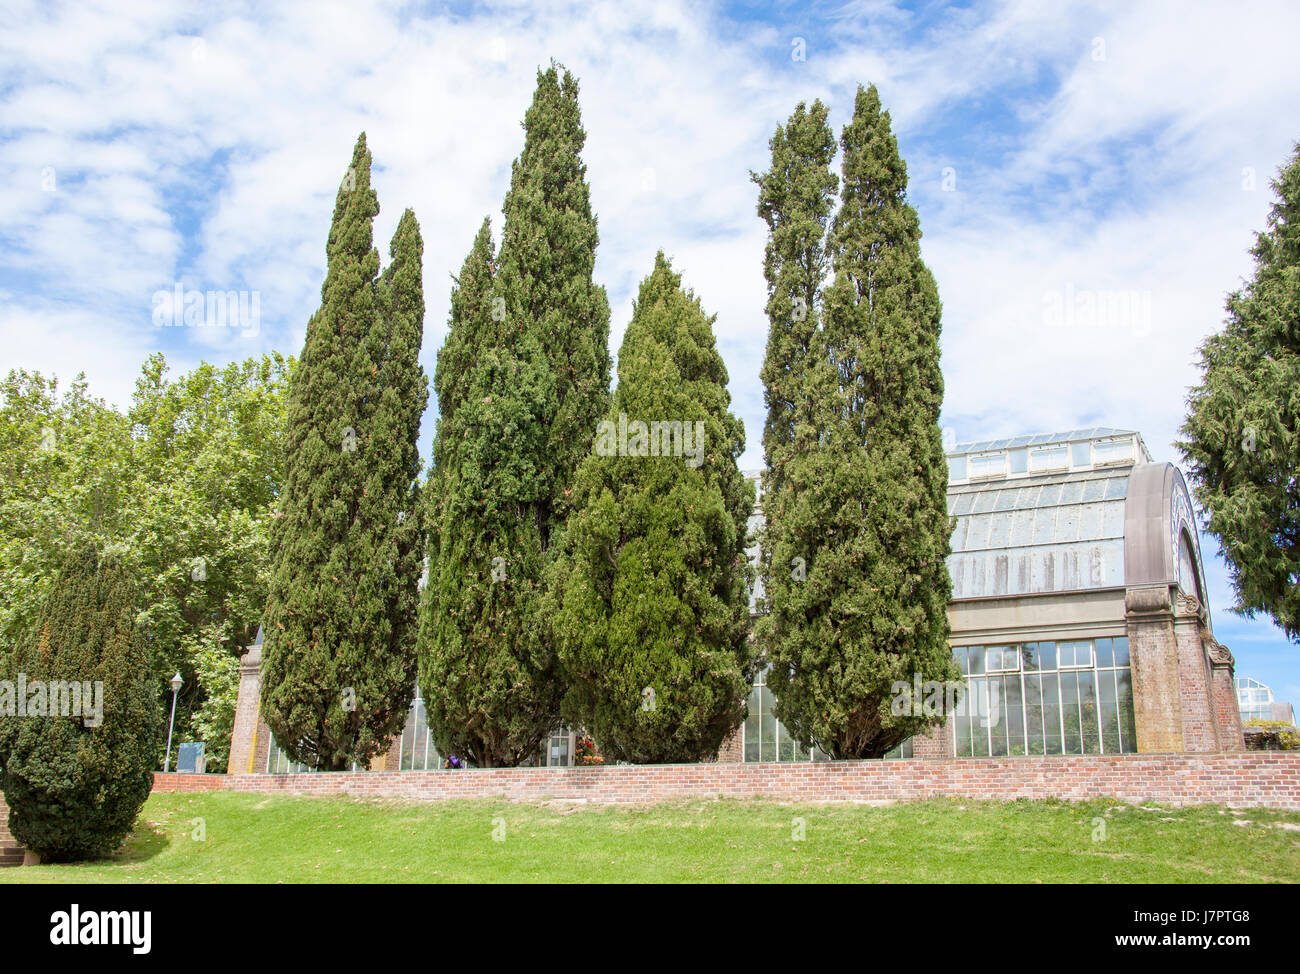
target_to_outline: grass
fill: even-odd
[[[940,800],[876,807],[856,805],[795,805],[764,801],[701,801],[628,807],[486,801],[428,803],[210,793],[152,795],[120,853],[109,861],[0,870],[0,882],[104,883],[519,882],[795,882],[1292,883],[1300,881],[1300,813],[1255,809],[1133,807],[1109,800],[1086,803],[1023,801],[1002,803]]]

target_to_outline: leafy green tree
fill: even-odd
[[[176,738],[204,740],[213,761],[224,762],[234,711],[239,653],[251,640],[265,601],[269,528],[275,496],[283,479],[283,403],[291,361],[275,354],[219,368],[203,363],[181,377],[169,378],[164,357],[155,354],[144,363],[129,410],[123,414],[88,395],[82,376],[61,396],[56,383],[36,373],[13,372],[0,387],[0,459],[4,488],[0,490],[0,573],[10,594],[0,609],[0,659],[21,634],[31,629],[67,553],[82,544],[112,544],[133,578],[151,667],[157,673],[181,672],[185,682],[177,705]],[[168,705],[171,692],[160,686],[160,701]]]
[[[270,530],[277,494],[284,478],[284,407],[293,360],[274,354],[218,368],[206,363],[173,380],[161,355],[151,356],[144,365],[128,416],[132,437],[132,490],[125,507],[129,530],[123,535],[124,557],[139,581],[140,618],[153,672],[167,675],[179,671],[185,681],[177,701],[176,740],[201,739],[213,764],[224,768],[234,716],[240,654],[252,641],[264,610],[269,576]],[[170,705],[170,692],[163,688],[161,702]]]
[[[10,810],[9,827],[16,840],[48,861],[71,861],[109,855],[121,844],[150,791],[160,723],[155,684],[137,622],[129,571],[112,555],[102,557],[87,546],[66,561],[32,633],[17,646],[5,674],[25,695],[25,714],[17,713],[18,700],[0,701],[0,783]]]
[[[688,762],[709,759],[744,717],[744,701],[753,676],[748,635],[750,568],[744,552],[754,492],[736,467],[744,446],[743,424],[730,412],[726,369],[714,342],[713,322],[660,251],[652,274],[642,282],[619,356],[619,381],[612,408],[576,478],[572,513],[548,570],[548,616],[553,620],[566,691],[563,708],[567,720],[592,732],[606,755],[632,762]]]
[[[0,662],[32,630],[63,564],[65,554],[83,544],[99,545],[126,536],[130,519],[123,508],[134,497],[130,427],[123,416],[101,400],[90,396],[84,374],[78,375],[69,388],[60,392],[57,380],[24,370],[13,370],[0,385],[0,584],[6,596],[0,602]]]
[[[767,595],[769,614],[760,629],[778,716],[797,739],[812,741],[836,758],[876,757],[943,718],[925,714],[918,700],[902,717],[891,713],[894,682],[959,679],[948,646],[947,608],[952,590],[946,566],[951,528],[946,507],[947,470],[938,420],[944,389],[939,363],[940,306],[936,285],[920,256],[918,218],[906,199],[906,169],[874,86],[857,92],[852,120],[842,131],[840,203],[827,243],[835,280],[822,296],[822,324],[810,337],[804,368],[793,377],[804,391],[795,395],[793,442],[775,477],[779,493],[765,501],[773,544]],[[809,176],[787,190],[814,214],[822,212],[806,201],[820,199],[822,142],[813,136]],[[786,424],[778,423],[770,434],[778,463],[782,458]],[[783,381],[788,373],[779,354],[773,372]],[[769,288],[781,288],[783,279],[769,275]],[[774,150],[773,180],[782,171]],[[778,387],[778,403],[790,394]]]
[[[1250,618],[1263,611],[1294,640],[1300,640],[1300,398],[1296,397],[1300,384],[1300,143],[1272,186],[1277,198],[1251,252],[1255,262],[1254,276],[1226,299],[1227,320],[1223,330],[1207,338],[1200,348],[1201,380],[1189,393],[1189,410],[1179,446],[1186,459],[1195,497],[1207,517],[1207,529],[1219,542],[1236,594],[1236,611]]]
[[[367,762],[403,727],[415,681],[415,615],[421,534],[417,489],[420,464],[415,444],[428,386],[417,361],[422,334],[421,243],[417,222],[408,210],[401,219],[391,247],[392,264],[380,279],[378,253],[372,246],[372,222],[379,206],[370,182],[371,157],[362,134],[356,145],[350,169],[338,193],[329,239],[321,309],[309,320],[303,354],[291,380],[288,399],[285,483],[272,533],[274,567],[268,596],[262,670],[262,712],[277,741],[294,760],[332,771]]]
[[[554,649],[540,606],[543,572],[554,538],[565,519],[574,473],[609,402],[608,304],[603,289],[591,282],[597,236],[581,154],[585,138],[580,119],[577,81],[554,65],[539,73],[534,99],[524,118],[525,140],[503,208],[504,226],[500,256],[494,260],[487,224],[481,229],[453,292],[449,335],[439,357],[436,379],[440,412],[428,501],[430,573],[421,622],[421,684],[435,741],[441,751],[462,754],[481,766],[515,765],[530,757],[558,720],[561,694]]]

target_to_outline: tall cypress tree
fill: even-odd
[[[420,464],[415,444],[428,386],[417,360],[422,336],[421,241],[418,226],[409,211],[401,219],[391,247],[392,263],[380,280],[378,252],[372,247],[372,222],[379,205],[370,184],[371,157],[362,133],[337,198],[329,239],[321,308],[309,321],[303,354],[289,386],[285,483],[273,532],[273,574],[268,595],[262,675],[262,713],[280,745],[293,759],[331,771],[370,761],[403,726],[415,680],[415,614],[421,532],[415,493]]]
[[[465,754],[483,766],[516,764],[530,756],[559,719],[560,691],[552,642],[539,605],[543,571],[552,542],[564,519],[576,469],[609,402],[608,303],[603,289],[592,282],[597,234],[581,153],[585,140],[574,77],[554,64],[539,73],[534,99],[524,118],[525,145],[511,172],[500,257],[487,276],[482,230],[453,297],[451,332],[438,364],[450,401],[440,401],[439,444],[431,500],[431,575],[422,630],[421,688],[428,703],[430,725],[439,747]],[[491,279],[490,293],[477,283]]]
[[[874,86],[858,90],[852,119],[843,131],[840,206],[831,229],[829,250],[835,280],[825,294],[822,326],[814,335],[802,378],[807,398],[796,421],[790,457],[780,474],[788,486],[780,544],[775,548],[771,614],[763,628],[777,715],[797,738],[813,741],[837,758],[877,757],[944,717],[923,712],[920,701],[908,701],[901,716],[892,707],[895,682],[959,679],[947,643],[951,584],[946,565],[951,529],[946,506],[947,470],[938,420],[944,389],[939,363],[940,306],[936,284],[921,258],[919,220],[906,198],[906,170]],[[804,560],[792,578],[783,578],[779,561],[790,555]]]
[[[593,430],[610,403],[609,307],[604,288],[592,282],[598,235],[581,155],[585,140],[578,103],[579,85],[571,73],[554,63],[539,73],[534,99],[524,118],[525,147],[512,169],[511,185],[503,207],[504,221],[498,281],[505,301],[505,332],[534,337],[554,378],[554,405],[545,450],[534,458],[545,480],[535,515],[541,526],[544,547],[563,519],[565,491],[570,489],[577,467],[590,449]]]
[[[593,734],[606,755],[633,762],[686,762],[708,759],[740,722],[752,673],[748,631],[749,566],[744,551],[754,492],[736,467],[744,446],[743,424],[730,411],[726,369],[714,342],[713,321],[659,252],[653,272],[642,282],[619,356],[619,382],[612,407],[575,479],[574,507],[548,571],[549,601],[565,685],[564,716]]]
[[[443,753],[456,753],[483,767],[519,764],[533,753],[558,716],[560,695],[553,655],[544,641],[537,601],[542,564],[541,527],[534,514],[543,495],[543,476],[536,459],[546,449],[548,417],[553,414],[554,385],[535,337],[507,331],[499,319],[491,239],[486,221],[463,267],[452,294],[449,330],[435,373],[440,412],[435,440],[435,465],[426,488],[430,576],[423,597],[420,633],[420,682],[434,739]]]
[[[762,661],[800,654],[798,640],[806,635],[815,607],[809,603],[806,581],[807,562],[821,538],[816,516],[799,502],[810,481],[807,457],[810,434],[814,437],[809,371],[818,367],[814,349],[821,339],[822,293],[829,262],[826,237],[838,181],[831,168],[836,142],[827,121],[828,109],[818,99],[810,108],[801,103],[770,140],[771,163],[767,173],[750,175],[759,188],[758,213],[769,229],[763,269],[768,286],[769,337],[762,372],[767,413],[763,439],[765,466],[762,477],[763,523],[759,530],[760,574],[763,583],[759,617],[755,623],[755,641]],[[794,446],[800,433],[803,450],[797,454]]]
[[[828,108],[816,99],[809,109],[801,101],[784,126],[779,126],[770,142],[771,165],[767,173],[750,175],[759,188],[758,212],[770,231],[765,249],[764,274],[768,284],[769,339],[762,372],[768,413],[764,430],[764,496],[775,503],[767,522],[774,525],[782,517],[782,472],[795,437],[796,416],[807,395],[804,381],[810,348],[821,322],[822,290],[829,263],[825,239],[838,180],[830,168],[836,144],[827,120]],[[770,555],[765,545],[764,561],[770,565]]]
[[[13,652],[5,677],[24,690],[25,715],[2,716],[19,701],[0,699],[0,785],[10,808],[9,827],[15,838],[46,861],[69,861],[109,855],[119,847],[151,790],[161,720],[147,652],[137,624],[130,574],[118,560],[86,548],[71,554],[54,585],[34,630]],[[55,683],[75,684],[81,715],[62,714]],[[94,713],[96,697],[102,712]]]
[[[1234,610],[1248,617],[1265,612],[1295,641],[1300,641],[1300,447],[1300,283],[1300,148],[1300,144],[1271,185],[1277,197],[1252,249],[1255,271],[1244,287],[1228,295],[1224,330],[1208,337],[1200,348],[1201,380],[1189,393],[1189,410],[1179,446],[1187,460],[1196,498],[1207,517],[1207,529],[1220,543],[1236,595]]]

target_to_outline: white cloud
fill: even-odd
[[[766,341],[761,227],[748,170],[766,168],[767,138],[798,101],[822,97],[842,124],[858,82],[877,81],[908,156],[929,259],[945,305],[946,416],[962,439],[1095,423],[1142,429],[1156,455],[1170,459],[1197,343],[1221,323],[1223,296],[1251,269],[1246,251],[1271,199],[1266,183],[1291,150],[1300,103],[1291,49],[1300,13],[1291,3],[1188,5],[994,3],[924,17],[887,3],[851,3],[828,13],[783,6],[762,21],[726,21],[717,9],[666,0],[569,5],[500,4],[469,15],[426,14],[397,3],[312,3],[223,15],[202,3],[19,4],[0,28],[0,255],[6,297],[0,330],[9,363],[70,376],[84,367],[96,393],[124,402],[143,356],[162,346],[177,366],[277,349],[296,354],[318,299],[332,202],[358,132],[366,130],[382,209],[374,239],[383,256],[402,209],[412,206],[425,233],[425,365],[430,374],[444,334],[449,288],[483,216],[492,215],[495,234],[537,68],[555,55],[581,78],[588,172],[602,240],[595,275],[609,289],[615,352],[639,281],[663,247],[712,313],[748,436],[747,467],[761,464],[762,389],[757,378]],[[179,280],[187,287],[258,290],[263,328],[255,340],[149,326],[150,294]],[[1150,328],[1046,328],[1044,299],[1064,290],[1150,294]],[[938,190],[942,166],[957,168],[957,193]],[[806,38],[807,61],[791,61],[793,37]],[[57,174],[57,192],[40,188],[47,167]],[[1244,168],[1256,170],[1256,190],[1242,191]]]

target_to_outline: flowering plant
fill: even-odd
[[[590,736],[582,735],[576,738],[575,745],[575,764],[580,765],[604,765],[604,758]]]

